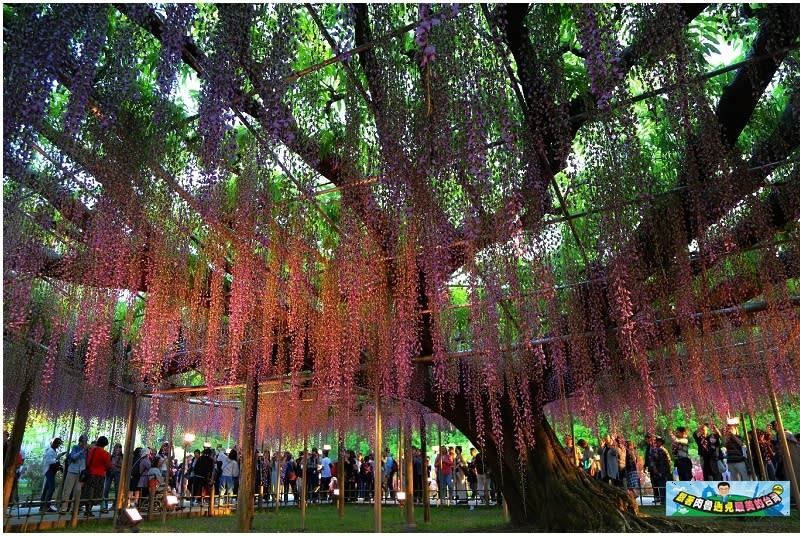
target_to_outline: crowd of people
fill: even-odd
[[[594,449],[586,439],[565,438],[565,453],[588,475],[624,489],[634,498],[645,488],[652,487],[655,504],[664,504],[666,482],[670,480],[789,480],[787,457],[791,457],[795,471],[800,471],[800,435],[786,431],[788,454],[777,436],[774,421],[764,429],[749,430],[746,438],[740,435],[738,422],[729,422],[722,429],[709,420],[692,432],[682,425],[662,435],[647,433],[639,443],[618,433],[607,434]],[[332,460],[330,451],[313,448],[294,455],[288,451],[274,453],[255,451],[254,470],[255,496],[261,501],[299,504],[303,489],[308,503],[331,502],[340,492],[347,502],[374,500],[376,464],[381,463],[381,500],[394,500],[403,486],[399,477],[404,460],[396,459],[387,447],[379,456],[344,449],[337,460]],[[240,455],[238,447],[225,449],[219,444],[215,450],[208,444],[178,460],[169,442],[163,442],[160,449],[140,447],[133,452],[128,482],[131,499],[143,505],[156,493],[171,493],[186,498],[193,504],[207,504],[214,495],[222,506],[236,501],[239,493]],[[44,452],[42,464],[44,478],[40,499],[40,511],[66,513],[78,503],[86,516],[93,516],[92,507],[99,502],[101,513],[109,508],[111,491],[119,492],[123,462],[122,446],[118,442],[107,452],[109,441],[103,434],[91,443],[84,433],[69,450],[61,451],[63,439],[55,437]],[[438,447],[434,461],[414,447],[411,464],[414,502],[421,503],[426,485],[436,505],[465,504],[470,500],[503,501],[491,476],[491,470],[474,447],[466,457],[460,445]],[[63,472],[61,491],[54,500],[57,472]],[[17,475],[24,462],[17,459]],[[6,431],[3,447],[9,443]]]
[[[694,480],[728,481],[759,480],[790,480],[789,465],[784,462],[787,456],[783,451],[783,443],[778,439],[774,420],[764,429],[749,430],[747,439],[740,435],[738,422],[733,420],[720,429],[713,421],[705,422],[690,434],[686,427],[680,426],[665,434],[668,438],[648,432],[639,445],[620,434],[607,434],[596,448],[592,448],[586,439],[579,439],[575,445],[571,436],[565,436],[564,449],[569,457],[590,476],[627,490],[631,496],[637,497],[648,480],[652,488],[655,504],[664,504],[666,483],[671,480],[689,481]],[[800,471],[800,435],[785,431],[791,462],[796,472]],[[689,453],[692,442],[696,446],[697,456],[693,458]]]
[[[362,454],[353,450],[344,450],[338,460],[332,460],[330,451],[313,448],[294,455],[288,451],[275,453],[255,451],[254,476],[256,497],[266,502],[277,500],[285,504],[299,504],[304,486],[308,503],[333,502],[340,492],[346,502],[374,501],[376,464],[381,463],[381,499],[396,500],[397,494],[403,487],[400,477],[402,460],[396,459],[387,447],[379,458],[374,453]],[[178,460],[169,442],[164,442],[159,449],[138,446],[132,454],[127,483],[131,501],[147,509],[151,496],[170,493],[188,499],[191,504],[207,504],[215,496],[221,506],[238,500],[241,455],[237,446],[226,450],[219,444],[216,450],[207,445],[191,453],[187,451],[183,461]],[[75,503],[85,516],[94,517],[93,507],[100,503],[100,513],[107,512],[120,486],[124,456],[119,442],[107,451],[108,439],[102,435],[90,443],[88,435],[82,434],[72,448],[62,451],[63,441],[59,436],[53,439],[43,455],[44,482],[40,499],[40,512],[68,514]],[[489,498],[499,501],[499,494],[491,482],[490,471],[484,467],[480,453],[473,447],[468,460],[460,446],[450,447],[442,445],[433,461],[418,448],[413,449],[412,464],[413,500],[419,503],[423,501],[423,486],[428,486],[431,498],[441,505],[466,503],[468,499]],[[57,498],[53,497],[56,491],[56,474],[63,471],[63,484]]]

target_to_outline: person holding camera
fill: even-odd
[[[670,432],[673,448],[672,453],[674,457],[675,466],[678,472],[678,477],[680,481],[692,481],[692,463],[688,453],[688,444],[689,446],[688,433],[686,427],[681,426],[676,428],[674,432]]]
[[[729,423],[726,427],[723,438],[724,445],[726,450],[727,466],[730,473],[730,480],[735,481],[745,481],[750,480],[747,470],[743,439],[738,434],[738,425]]]
[[[66,455],[67,451],[59,453],[57,452],[63,443],[61,437],[56,437],[51,442],[50,446],[45,451],[43,460],[44,478],[44,482],[40,502],[40,512],[45,512],[54,513],[57,511],[51,504],[52,498],[56,487],[55,482],[56,472],[64,470],[60,462],[60,458]]]
[[[719,467],[721,436],[717,427],[713,423],[705,422],[693,433],[693,437],[697,445],[698,453],[701,458],[702,462],[703,479],[707,481],[711,480],[716,481],[722,481],[722,476]],[[713,432],[708,429],[713,425]]]

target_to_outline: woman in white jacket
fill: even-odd
[[[232,501],[227,500],[227,496],[233,497],[234,493],[234,478],[239,476],[239,468],[237,452],[235,450],[231,450],[227,457],[223,462],[220,483],[220,504],[225,504]]]

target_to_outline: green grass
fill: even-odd
[[[424,524],[422,508],[414,508],[418,532],[438,532],[461,533],[526,531],[522,529],[513,529],[504,522],[502,507],[482,507],[470,512],[466,507],[432,508],[431,521]],[[800,533],[800,511],[793,509],[791,516],[763,518],[701,518],[693,520],[669,518],[682,526],[685,532],[776,533]],[[374,511],[372,505],[347,505],[342,519],[333,505],[311,506],[307,511],[305,532],[316,533],[337,533],[374,532]],[[168,519],[164,526],[158,517],[153,521],[140,523],[140,532],[197,533],[224,533],[237,531],[235,514],[213,517],[175,517]],[[266,533],[303,532],[299,510],[294,507],[255,513],[252,531]],[[383,521],[382,532],[406,532],[404,510],[397,506],[384,506],[382,514]],[[81,523],[76,529],[66,528],[46,532],[113,532],[110,520]],[[657,507],[641,507],[642,516],[665,518],[664,509]]]
[[[800,533],[800,510],[792,505],[790,516],[772,517],[735,517],[731,516],[719,517],[705,517],[685,518],[669,517],[668,519],[679,523],[685,528],[685,532],[720,532],[743,533]],[[650,506],[640,507],[640,513],[644,516],[666,518],[664,507]]]
[[[502,507],[481,507],[471,512],[465,507],[431,507],[431,522],[424,524],[422,508],[414,508],[418,532],[492,532],[505,530],[509,528],[504,521]],[[330,505],[312,506],[307,509],[305,532],[318,533],[335,532],[339,533],[362,532],[374,532],[374,509],[372,505],[349,505],[345,507],[344,517],[340,518],[337,509]],[[205,532],[224,533],[237,531],[235,514],[215,517],[193,517],[169,518],[164,526],[159,519],[139,524],[139,532]],[[253,532],[303,532],[299,509],[292,506],[273,511],[256,512],[252,528]],[[404,509],[396,505],[387,505],[382,510],[382,532],[406,532]],[[110,520],[82,523],[75,529],[67,528],[50,530],[46,532],[112,532]]]

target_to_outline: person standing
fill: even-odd
[[[628,492],[633,498],[637,498],[640,490],[640,482],[638,465],[639,459],[635,444],[633,441],[627,441],[626,446],[626,463],[625,472],[627,480],[627,488]]]
[[[318,451],[316,447],[312,448],[308,459],[306,485],[307,498],[309,502],[316,502],[317,498],[317,493],[319,486],[319,475],[318,468],[320,459]]]
[[[284,455],[283,474],[283,481],[284,485],[283,492],[283,502],[288,505],[288,494],[290,487],[292,492],[295,505],[300,505],[300,498],[298,493],[296,481],[297,479],[297,467],[290,452],[286,451]]]
[[[784,452],[783,442],[779,440],[778,434],[778,430],[776,422],[772,421],[769,427],[775,434],[772,441],[775,449],[776,457],[776,476],[781,480],[790,480],[789,464],[787,462],[787,457],[790,459],[798,480],[800,480],[800,444],[795,436],[788,430],[784,426],[784,432],[789,452]]]
[[[414,447],[413,452],[412,469],[413,467],[413,489],[414,501],[417,503],[421,503],[423,499],[423,462],[422,453],[420,449]]]
[[[474,447],[470,450],[472,458],[472,463],[475,469],[476,483],[476,487],[473,494],[477,501],[479,496],[482,499],[486,498],[486,477],[484,463],[481,453]]]
[[[357,502],[357,488],[358,474],[357,459],[354,450],[351,449],[346,451],[344,482],[343,490],[345,494],[345,502]]]
[[[715,431],[710,432],[708,422],[706,422],[693,433],[693,437],[697,445],[698,453],[701,458],[702,462],[703,479],[707,481],[718,481],[722,480],[718,462],[719,458],[719,451],[721,444],[721,438],[715,425]]]
[[[760,429],[756,431],[758,447],[760,451],[766,472],[766,475],[761,475],[762,480],[777,480],[777,477],[774,462],[776,455],[774,448],[771,442],[770,433]]]
[[[320,474],[320,486],[322,494],[328,494],[327,500],[330,500],[329,488],[332,476],[331,469],[332,463],[329,457],[329,450],[323,450],[322,454]]]
[[[67,465],[62,492],[59,498],[60,504],[60,514],[66,514],[70,509],[70,500],[76,497],[80,498],[82,489],[82,484],[79,479],[79,475],[86,467],[86,455],[88,448],[88,438],[85,434],[79,435],[79,442],[70,451],[66,459],[68,463]]]
[[[393,484],[395,474],[397,471],[396,463],[388,447],[384,450],[385,455],[385,459],[383,467],[383,487],[385,491],[385,496],[390,499],[394,499],[395,495],[395,492]]]
[[[192,471],[193,475],[190,482],[191,488],[192,500],[201,505],[204,497],[209,495],[211,487],[214,485],[213,477],[215,462],[213,458],[213,451],[210,447],[206,447],[203,451],[199,458],[194,461]]]
[[[673,445],[673,454],[675,461],[675,465],[678,472],[678,477],[680,481],[692,481],[692,463],[688,453],[688,432],[685,427],[681,426],[676,428],[675,432],[670,434]]]
[[[455,492],[455,496],[456,502],[467,499],[467,465],[463,455],[463,450],[461,446],[457,445],[454,450],[454,464],[453,473]]]
[[[220,483],[220,505],[232,502],[232,498],[235,496],[234,485],[234,477],[238,477],[239,473],[238,456],[237,451],[232,449],[223,462]]]
[[[112,462],[111,457],[105,449],[109,442],[106,436],[100,436],[97,440],[95,445],[88,450],[86,467],[87,473],[86,481],[84,482],[85,496],[88,501],[85,507],[85,513],[87,517],[94,517],[92,511],[95,501],[102,498],[104,485],[108,472],[112,466]],[[101,502],[101,510],[104,509],[105,501]]]
[[[435,460],[435,464],[438,471],[438,482],[437,482],[440,501],[440,505],[445,504],[445,499],[449,500],[454,494],[453,477],[452,473],[454,464],[453,460],[450,456],[446,445],[441,445],[438,454]]]
[[[663,447],[664,443],[663,437],[658,436],[654,438],[650,437],[649,439],[651,446],[649,453],[649,468],[654,495],[654,504],[665,505],[666,487],[666,481],[671,480],[672,466],[671,459],[667,450]]]
[[[215,470],[213,474],[214,480],[215,492],[218,497],[220,495],[221,485],[221,478],[222,468],[224,461],[227,457],[222,445],[218,443],[218,445],[215,457]]]
[[[61,437],[57,437],[52,440],[50,445],[45,451],[43,461],[44,480],[42,492],[40,500],[40,512],[46,512],[53,513],[57,511],[51,504],[52,498],[55,491],[55,478],[57,472],[63,470],[59,459],[67,454],[67,451],[59,453],[57,451],[63,443]]]
[[[724,444],[726,451],[727,464],[730,475],[730,480],[735,481],[745,481],[749,480],[744,451],[744,444],[743,440],[738,434],[738,425],[728,424],[725,429],[724,438]]]
[[[112,466],[108,471],[105,478],[103,490],[103,499],[104,499],[101,510],[101,513],[106,513],[108,510],[108,499],[112,482],[114,486],[115,496],[119,493],[119,487],[123,456],[122,451],[122,445],[118,443],[114,445],[113,450],[110,456]]]
[[[604,445],[600,451],[601,459],[601,477],[603,481],[612,484],[621,488],[619,460],[619,454],[615,443],[611,435],[607,434],[604,439]]]

